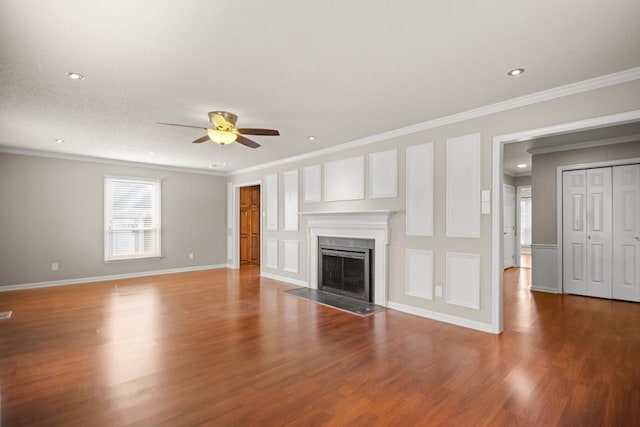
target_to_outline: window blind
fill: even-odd
[[[155,257],[161,256],[160,180],[154,179],[144,179],[110,176],[105,176],[105,250],[104,257],[105,261],[109,261]]]

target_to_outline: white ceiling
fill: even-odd
[[[0,0],[0,146],[32,150],[40,150],[201,169],[226,161],[219,171],[235,170],[312,151],[554,87],[640,66],[640,1],[566,0],[404,1],[356,0],[351,1],[129,0],[92,1],[84,0]],[[254,150],[235,144],[223,148],[213,143],[190,144],[203,134],[200,130],[156,125],[160,121],[207,126],[207,112],[220,109],[237,113],[239,127],[279,128],[281,137],[254,137],[263,147]],[[507,70],[523,66],[527,72],[516,78],[506,76]],[[83,74],[86,79],[74,82],[64,77],[69,70]]]

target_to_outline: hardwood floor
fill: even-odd
[[[505,272],[505,333],[496,336],[389,310],[364,319],[282,293],[291,286],[258,277],[256,268],[245,270],[213,270],[43,289],[0,293],[0,310],[14,310],[12,319],[0,321],[0,382],[2,426],[40,425],[45,426],[306,426],[310,425],[453,426],[554,426],[640,426],[640,304],[531,292],[527,289],[530,270],[513,268]]]

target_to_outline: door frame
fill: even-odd
[[[560,293],[564,293],[563,272],[563,256],[562,252],[563,237],[562,206],[563,198],[562,173],[566,171],[607,167],[621,166],[631,164],[636,164],[640,163],[640,157],[636,158],[622,159],[615,160],[557,166],[556,178],[557,184],[556,188],[557,196],[556,202],[557,206],[557,268],[558,288]]]
[[[262,273],[263,261],[264,257],[262,256],[263,250],[263,222],[264,210],[263,201],[262,181],[249,181],[247,182],[233,184],[232,217],[232,241],[233,247],[232,254],[232,260],[231,265],[233,269],[240,269],[240,247],[239,243],[240,239],[240,230],[239,226],[240,214],[240,187],[260,186],[260,243],[260,270]]]
[[[564,123],[541,128],[536,128],[513,133],[493,136],[492,149],[493,156],[492,167],[492,190],[493,196],[492,207],[493,213],[492,217],[491,262],[491,331],[496,334],[503,332],[503,255],[502,251],[503,241],[502,237],[503,229],[502,196],[503,174],[503,156],[505,144],[522,142],[541,137],[592,129],[608,126],[628,123],[640,120],[640,109],[626,112],[603,116],[577,121]]]
[[[522,197],[522,189],[528,188],[530,192],[532,188],[531,184],[526,184],[528,185],[516,186],[516,251],[517,263],[518,267],[522,267],[520,262],[521,258],[522,251],[521,242],[520,244],[521,238],[522,227],[521,220],[521,212],[520,203],[522,199],[527,197]],[[529,245],[529,254],[531,253],[531,249]],[[528,198],[531,198],[533,203],[532,195]]]

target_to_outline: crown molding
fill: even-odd
[[[16,148],[0,146],[0,153],[13,154],[40,157],[67,160],[80,161],[130,167],[172,171],[174,172],[191,173],[216,176],[226,176],[229,174],[222,172],[218,172],[191,168],[163,165],[129,161],[104,158],[71,154],[46,151]]]
[[[539,103],[614,85],[640,79],[640,67],[631,69],[570,84],[503,101],[409,126],[381,133],[358,139],[342,144],[266,163],[229,172],[228,175],[236,175],[251,172],[313,158],[378,142],[443,126],[457,123]]]
[[[555,146],[536,148],[532,148],[526,151],[530,154],[534,155],[557,152],[601,146],[623,143],[638,141],[640,141],[640,134],[630,135],[610,138],[595,140],[574,143]]]

